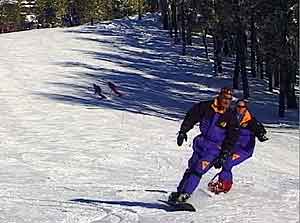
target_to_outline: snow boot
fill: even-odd
[[[182,203],[186,202],[190,197],[190,194],[186,193],[174,192],[172,192],[169,197],[168,200],[170,202],[178,203]]]
[[[208,190],[216,194],[223,193],[221,192],[225,193],[229,192],[231,188],[233,183],[230,181],[220,181],[220,180],[216,182],[209,182],[208,186]]]

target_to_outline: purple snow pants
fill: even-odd
[[[232,169],[235,166],[241,163],[252,156],[252,153],[250,153],[244,150],[240,149],[236,149],[232,154],[226,161],[223,165],[222,170],[219,175],[219,181],[226,181],[233,182]]]
[[[193,147],[193,154],[188,163],[188,167],[184,174],[182,179],[177,188],[177,192],[184,193],[192,194],[197,187],[203,174],[204,174],[212,167],[211,163],[219,156],[220,152],[220,146],[210,141],[205,139],[201,136],[197,136],[194,140]]]

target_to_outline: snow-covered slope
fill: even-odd
[[[15,0],[0,0],[0,5],[5,4],[14,4],[18,2]]]
[[[203,59],[201,48],[190,49],[198,53],[198,57],[183,57],[179,55],[181,47],[171,44],[167,34],[157,26],[157,17],[149,16],[141,22],[125,20],[119,20],[94,26],[85,26],[73,29],[48,29],[0,35],[0,141],[1,145],[0,160],[0,222],[33,223],[44,223],[63,222],[67,223],[134,222],[152,223],[161,222],[179,223],[186,222],[270,222],[275,223],[298,222],[299,214],[299,139],[297,111],[289,111],[286,119],[276,120],[276,96],[262,91],[264,83],[258,82],[257,87],[252,87],[254,112],[269,125],[269,142],[257,144],[255,156],[234,170],[235,184],[230,194],[209,197],[206,191],[206,183],[217,171],[213,170],[204,176],[198,191],[193,195],[192,202],[199,211],[195,213],[170,213],[158,199],[165,199],[168,192],[174,190],[184,171],[191,152],[192,137],[199,133],[195,127],[189,134],[189,141],[181,148],[176,147],[176,134],[184,114],[193,102],[214,96],[220,86],[231,84],[227,76],[215,77],[211,74],[212,65]],[[126,96],[120,98],[113,96],[106,85],[108,81],[113,81]],[[100,100],[94,96],[92,86],[95,82],[103,88],[104,94],[109,96],[108,100]],[[267,104],[259,100],[264,98]]]

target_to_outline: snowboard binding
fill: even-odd
[[[184,203],[190,198],[190,194],[186,193],[175,192],[171,192],[170,196],[169,194],[168,202],[179,203]]]

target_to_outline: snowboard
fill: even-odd
[[[177,203],[164,200],[158,200],[161,202],[167,204],[170,208],[169,212],[170,211],[174,212],[177,211],[181,211],[196,212],[196,210],[192,204],[186,202],[182,203]]]

